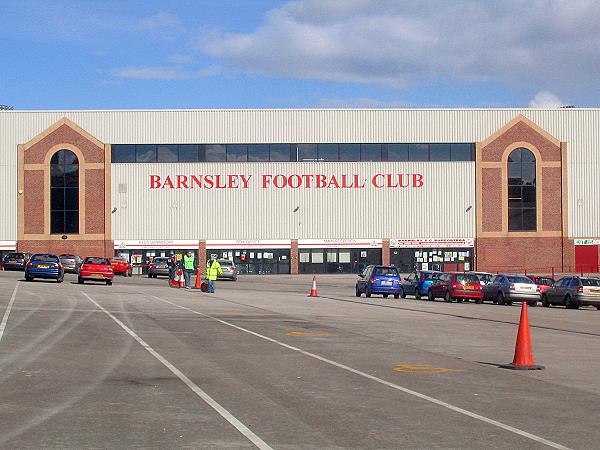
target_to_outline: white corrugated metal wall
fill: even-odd
[[[120,111],[0,111],[0,208],[9,213],[0,218],[0,240],[16,240],[16,148],[65,116],[106,143],[231,143],[375,142],[474,142],[481,141],[519,114],[523,114],[560,140],[568,143],[569,181],[569,236],[574,237],[596,237],[600,235],[600,210],[597,206],[600,190],[597,174],[600,163],[600,109],[562,109],[544,110],[522,109],[412,109],[386,110],[206,110]]]
[[[359,237],[378,238],[474,238],[475,222],[475,200],[475,163],[469,162],[380,163],[254,163],[112,164],[112,198],[117,210],[113,215],[113,235],[115,239],[288,239],[331,238],[346,239]],[[197,175],[222,174],[252,175],[247,189],[150,189],[150,175],[159,175],[163,181],[169,174],[174,182],[176,175]],[[335,175],[341,184],[341,174],[358,174],[363,188],[314,188],[314,179],[310,188],[275,188],[271,182],[268,188],[262,188],[262,174],[272,175],[315,174]],[[373,186],[372,177],[378,174],[423,174],[423,187],[391,188]],[[377,177],[377,184],[381,186],[386,177]],[[404,182],[412,178],[403,176]]]

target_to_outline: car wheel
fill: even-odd
[[[361,293],[357,285],[355,288],[355,293],[356,297],[360,297],[361,295]]]
[[[149,272],[147,276],[148,278],[152,278],[153,277]]]
[[[453,301],[453,299],[449,291],[447,291],[445,295],[444,300],[447,303],[449,303]]]
[[[476,298],[475,301],[476,304],[482,304],[483,302],[483,298]]]
[[[536,307],[537,305],[537,301],[531,301],[533,302],[528,302],[528,306],[531,307]]]
[[[510,306],[512,306],[513,302],[510,300],[505,300],[505,305]]]
[[[578,309],[579,307],[579,305],[572,301],[571,297],[568,294],[565,298],[565,302],[564,302],[567,309]]]
[[[401,298],[406,298],[406,294],[404,290],[405,289],[402,289],[401,293],[400,297],[401,295]]]
[[[383,298],[388,298],[389,294],[382,294],[383,296]]]
[[[237,276],[233,278],[233,281],[236,282],[237,280]]]
[[[112,280],[106,280],[106,285],[112,285]]]
[[[420,300],[421,299],[421,295],[418,289],[419,288],[415,288],[415,293],[414,295],[416,300]]]
[[[371,297],[371,291],[369,287],[367,286],[365,289],[365,295],[367,298]]]
[[[543,307],[549,307],[550,305],[549,300],[548,302],[548,297],[544,294],[541,299],[541,303]]]
[[[431,301],[435,301],[435,298],[433,294],[431,289],[429,289],[428,292],[428,300]]]
[[[25,280],[29,282],[33,281],[33,277],[27,276],[25,276]]]
[[[399,299],[400,298],[400,294],[394,294],[394,299]]]
[[[505,304],[504,295],[503,296],[502,292],[498,292],[496,302],[499,305],[503,305]]]

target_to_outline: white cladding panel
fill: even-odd
[[[113,215],[113,239],[303,239],[318,238],[347,239],[359,237],[376,238],[473,238],[475,231],[475,166],[473,162],[383,163],[197,163],[175,164],[112,164],[112,205],[118,209]],[[251,176],[247,189],[203,189],[196,186],[192,189],[150,189],[150,175],[159,175],[162,183],[168,175],[175,181],[177,175],[195,176],[218,174],[224,177],[230,174]],[[314,188],[314,178],[310,187],[290,188],[263,187],[262,176],[279,174],[290,175],[324,174],[330,183],[333,174],[341,186],[342,174],[348,174],[348,185],[356,173],[363,188]],[[374,187],[371,179],[378,174],[404,174],[403,181],[410,181],[411,187],[403,188]],[[405,174],[423,174],[423,187],[412,187],[413,177]],[[379,186],[387,177],[378,176],[376,181]]]
[[[475,142],[483,140],[519,114],[526,116],[560,140],[568,143],[569,181],[569,236],[576,238],[600,236],[600,210],[597,206],[597,200],[600,196],[600,183],[597,175],[600,168],[600,109],[554,109],[548,110],[526,109],[386,109],[382,110],[229,110],[93,111],[0,111],[0,206],[6,213],[0,219],[0,240],[17,240],[17,182],[16,177],[17,145],[26,142],[65,116],[105,143],[246,143],[383,142]]]

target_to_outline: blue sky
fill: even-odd
[[[434,0],[419,2],[399,0],[169,0],[51,0],[3,0],[0,6],[0,103],[24,109],[235,108],[391,107],[555,107],[568,103],[581,107],[597,107],[600,100],[600,57],[600,6],[593,0],[506,0],[502,2],[475,0]]]

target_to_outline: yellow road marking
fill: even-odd
[[[396,367],[392,370],[399,372],[418,373],[438,373],[461,372],[465,371],[462,369],[455,369],[440,367],[435,367],[428,365],[419,365],[407,364],[403,364]]]
[[[332,336],[332,334],[331,333],[323,332],[312,332],[292,331],[294,332],[290,332],[286,333],[286,335],[293,336],[306,336],[317,337]]]

